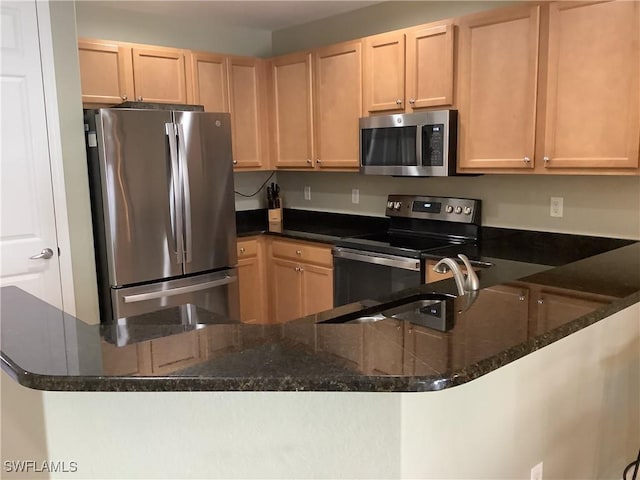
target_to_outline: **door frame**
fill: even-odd
[[[55,75],[55,69],[49,0],[41,1],[35,1],[38,26],[43,86],[44,90],[45,114],[47,125],[47,135],[49,150],[49,159],[56,230],[60,276],[63,312],[76,316],[75,288],[74,290],[70,234],[66,198],[63,157],[60,122],[58,112],[57,87]]]

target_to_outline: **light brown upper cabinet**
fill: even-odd
[[[381,112],[399,110],[404,110],[405,70],[405,37],[404,33],[393,32],[364,38],[364,100],[366,112]]]
[[[541,151],[542,167],[548,170],[565,169],[588,169],[637,168],[640,133],[639,123],[640,109],[640,3],[636,1],[617,1],[602,3],[553,2],[549,7],[549,44],[544,146]]]
[[[518,172],[592,174],[638,174],[638,150],[640,142],[640,74],[640,6],[638,2],[614,1],[610,2],[553,2],[548,4],[513,7],[462,18],[460,26],[459,75],[459,155],[458,168],[460,172],[495,173],[514,173]]]
[[[365,113],[384,112],[411,112],[415,109],[442,106],[449,106],[453,104],[454,41],[455,27],[451,22],[438,22],[405,30],[364,38],[364,95]]]
[[[312,61],[310,52],[302,52],[283,56],[273,59],[272,68],[273,96],[273,112],[275,136],[274,143],[274,158],[276,167],[307,168],[313,168],[313,129],[312,106]]]
[[[191,52],[189,56],[190,72],[190,76],[192,83],[192,88],[189,89],[189,103],[204,106],[205,111],[210,112],[229,112],[228,78],[227,69],[227,56],[203,52]]]
[[[267,95],[266,76],[267,64],[265,60],[251,57],[242,57],[232,56],[227,59],[229,93],[232,128],[232,144],[234,164],[234,169],[257,169],[270,167],[268,155],[268,142],[270,131],[268,127],[266,100]]]
[[[313,80],[315,127],[315,167],[322,169],[342,169],[346,168],[357,169],[359,165],[359,126],[358,121],[362,113],[362,69],[361,42],[357,41],[338,44],[313,51]]]
[[[458,170],[484,171],[488,169],[531,169],[533,164],[535,140],[540,7],[536,5],[525,5],[461,18],[460,27],[460,41],[458,71],[459,149]]]
[[[133,46],[132,51],[134,76],[135,100],[156,103],[170,103],[183,104],[187,102],[187,95],[185,63],[185,51],[178,49],[159,47]]]
[[[134,99],[134,93],[131,48],[116,43],[97,40],[81,39],[78,43],[81,81],[82,99],[83,104],[89,104],[106,105],[115,104]]]
[[[265,127],[266,123],[262,118],[265,109],[262,105],[267,92],[264,83],[264,60],[251,57],[229,56],[200,52],[190,52],[190,73],[192,84],[189,97],[189,103],[203,105],[208,112],[231,112],[233,161],[235,170],[250,169],[259,169],[268,163],[265,157],[268,147],[263,144],[268,131]]]
[[[187,102],[187,85],[185,65],[185,51],[179,49],[85,39],[78,40],[83,103],[108,105],[120,103],[124,101],[138,101],[183,104]]]

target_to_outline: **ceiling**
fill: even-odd
[[[148,1],[144,0],[136,1],[90,0],[92,4],[118,10],[167,16],[184,19],[195,18],[210,18],[212,24],[223,24],[262,30],[274,31],[340,14],[382,2],[380,1],[363,1],[341,0],[324,1],[308,0],[282,0],[278,1],[266,0],[257,1],[253,0],[215,1]]]

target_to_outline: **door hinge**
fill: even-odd
[[[58,256],[62,255],[61,254],[61,251],[59,247],[57,247]]]

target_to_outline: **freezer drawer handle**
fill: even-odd
[[[226,276],[221,279],[183,287],[179,287],[168,290],[132,295],[123,296],[124,303],[132,303],[172,296],[195,292],[226,285],[237,281],[237,277],[233,276]]]

